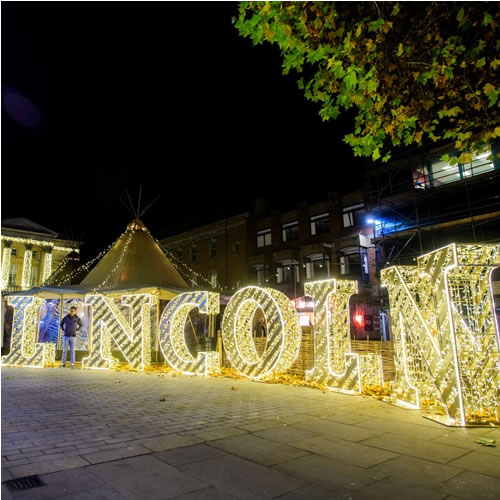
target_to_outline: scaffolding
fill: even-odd
[[[376,249],[378,270],[391,265],[413,265],[417,257],[451,243],[500,243],[500,164],[493,146],[494,155],[482,155],[466,165],[452,165],[439,160],[446,150],[442,148],[426,154],[408,154],[405,158],[381,166],[368,168],[365,178],[365,196],[373,227],[373,241]]]

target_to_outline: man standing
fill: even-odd
[[[266,329],[265,320],[262,316],[258,321],[257,325],[255,327],[255,336],[258,337],[266,337]]]
[[[64,317],[60,324],[62,330],[64,334],[63,344],[62,359],[61,367],[65,367],[68,347],[70,347],[70,358],[71,368],[74,368],[75,358],[75,350],[76,332],[82,327],[82,321],[76,314],[76,307],[72,306],[69,314]]]

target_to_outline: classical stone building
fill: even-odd
[[[57,233],[34,222],[24,218],[2,220],[1,227],[2,231],[1,236],[2,270],[1,276],[3,292],[10,292],[24,290],[39,286],[48,279],[48,278],[71,252],[79,252],[77,247],[79,243],[60,238]]]

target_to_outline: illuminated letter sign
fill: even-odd
[[[283,372],[292,366],[300,350],[301,332],[298,315],[292,303],[285,295],[277,290],[268,288],[246,287],[235,293],[226,307],[222,323],[222,335],[226,353],[233,366],[240,374],[253,379],[259,379],[275,372]],[[267,326],[267,344],[261,357],[258,353],[253,338],[253,328],[254,316],[258,308],[262,309]]]
[[[357,292],[357,282],[349,280],[338,280],[333,279],[305,284],[305,294],[311,297],[315,302],[314,317],[314,367],[306,373],[306,380],[326,385],[335,390],[350,393],[361,393],[363,385],[381,385],[383,381],[381,362],[381,357],[373,354],[363,355],[352,352],[350,343],[349,304],[350,297]]]
[[[32,296],[28,297],[24,296],[8,297],[8,303],[13,306],[14,310],[11,341],[11,348],[9,354],[2,358],[2,364],[9,366],[17,366],[41,368],[51,363],[55,363],[55,343],[36,343],[38,318],[40,306],[44,304],[44,300]]]
[[[147,294],[125,295],[121,297],[121,304],[129,308],[129,319],[127,320],[113,299],[98,294],[86,296],[86,304],[92,306],[93,326],[89,356],[82,360],[82,368],[108,369],[119,361],[111,355],[111,341],[113,340],[118,348],[132,368],[142,370],[151,363],[151,345],[150,310],[151,296]]]
[[[500,405],[500,361],[498,327],[495,316],[490,279],[493,270],[498,262],[498,247],[482,245],[457,245],[453,244],[418,258],[418,266],[395,266],[382,271],[382,280],[389,293],[395,350],[396,378],[392,385],[394,397],[398,403],[415,408],[420,407],[421,399],[425,397],[440,403],[446,413],[445,423],[463,425],[479,411],[495,415]]]
[[[172,368],[189,375],[215,373],[219,372],[219,352],[199,352],[196,358],[191,354],[185,340],[184,330],[190,311],[197,308],[201,314],[219,314],[219,294],[205,291],[184,293],[175,297],[165,308],[160,319],[159,337],[161,350],[166,360]]]

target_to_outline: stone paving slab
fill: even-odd
[[[422,486],[412,485],[392,484],[390,480],[385,481],[378,481],[349,494],[345,498],[353,500],[371,500],[375,499],[394,500],[421,500],[424,498],[427,500],[442,500],[448,497],[447,493],[434,490]]]
[[[273,469],[301,479],[327,490],[337,498],[378,480],[383,479],[383,477],[373,474],[365,469],[338,461],[325,457],[311,454],[307,456],[303,457],[273,466]]]
[[[497,458],[485,453],[473,451],[449,463],[450,465],[467,470],[485,474],[498,478],[500,478],[500,460]]]
[[[289,443],[314,436],[318,434],[317,432],[312,432],[308,431],[295,427],[286,425],[256,432],[252,435],[256,436],[280,443]]]
[[[367,429],[349,424],[331,421],[319,418],[293,424],[291,426],[318,434],[324,434],[329,436],[338,437],[345,440],[356,441],[361,441],[378,435],[384,433],[384,431]]]
[[[271,499],[292,500],[326,498],[423,498],[427,500],[500,498],[500,447],[486,448],[473,442],[481,437],[500,440],[500,430],[447,428],[422,417],[423,413],[398,408],[364,396],[359,397],[298,387],[275,385],[223,378],[157,376],[137,373],[50,369],[38,370],[2,368],[2,481],[37,473],[47,485],[22,492],[10,492],[2,485],[2,499],[103,499],[172,498],[188,500]]]
[[[150,455],[151,456],[140,456],[91,466],[87,469],[126,498],[141,500],[146,498],[165,499],[171,498],[208,487],[208,484],[165,463]]]
[[[451,446],[419,439],[412,436],[406,436],[399,434],[386,433],[363,441],[362,444],[384,449],[398,453],[425,459],[431,461],[442,463],[446,463],[454,459],[467,454],[467,450],[453,446]]]
[[[435,487],[450,479],[462,473],[462,469],[454,467],[404,455],[400,455],[388,461],[375,465],[369,469],[372,474],[389,477],[392,483],[400,483],[414,485],[424,485],[427,487]]]
[[[247,431],[240,428],[224,428],[219,430],[215,430],[203,432],[199,432],[195,435],[201,440],[208,441],[218,440],[230,437],[238,436],[247,433]]]
[[[280,500],[322,500],[326,499],[335,498],[330,491],[324,489],[316,486],[310,486],[305,488],[296,490],[279,497]]]
[[[218,491],[217,488],[209,487],[204,489],[191,493],[185,495],[181,495],[175,498],[175,500],[232,500],[236,497],[231,496],[227,493]]]
[[[398,456],[396,453],[340,439],[331,438],[323,435],[309,438],[293,442],[292,445],[298,448],[350,464],[366,468],[389,460]]]
[[[103,451],[87,454],[81,456],[91,464],[95,464],[99,463],[108,462],[130,457],[147,454],[151,451],[141,446],[130,446],[128,447],[115,449]]]
[[[269,500],[281,496],[286,493],[307,485],[307,482],[234,456],[228,455],[198,462],[179,467],[180,469],[216,487],[219,491],[223,491],[241,500],[251,500],[256,498],[264,500]]]
[[[472,472],[465,472],[447,481],[438,488],[438,490],[466,499],[473,500],[498,500],[500,489],[500,479]]]
[[[60,497],[56,497],[60,500],[121,500],[125,498],[119,493],[115,490],[108,486],[103,486],[105,487],[100,487],[74,493]]]
[[[245,435],[210,442],[211,446],[218,448],[227,452],[266,466],[273,465],[309,454],[308,452],[293,446],[282,443],[275,442],[252,435],[245,434]]]
[[[192,436],[181,436],[177,434],[174,434],[160,437],[146,441],[143,444],[144,447],[148,448],[153,451],[162,451],[191,445],[203,442],[203,440]]]
[[[407,436],[412,436],[419,439],[434,440],[446,434],[446,427],[436,423],[431,426],[426,425],[414,424],[406,422],[401,422],[384,418],[373,418],[368,420],[364,420],[358,423],[359,427],[375,430],[381,432],[388,433],[401,434]]]
[[[173,449],[156,453],[153,456],[171,465],[176,466],[192,463],[198,461],[205,460],[221,456],[226,454],[224,451],[205,444],[196,445]]]

